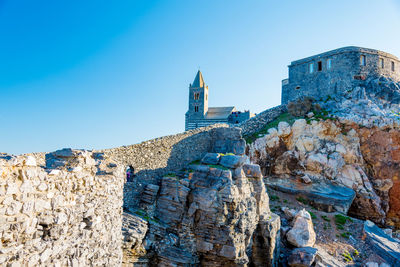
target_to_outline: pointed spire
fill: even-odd
[[[200,70],[199,69],[192,85],[192,87],[204,87],[204,82],[202,74]]]

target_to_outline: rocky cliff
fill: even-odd
[[[251,263],[260,266],[276,266],[278,257],[280,222],[279,217],[269,211],[268,197],[259,165],[248,164],[248,158],[244,154],[244,147],[240,150],[243,154],[236,155],[230,152],[237,151],[237,145],[222,137],[226,134],[221,131],[218,135],[222,139],[217,139],[214,146],[214,151],[222,149],[229,154],[213,153],[208,153],[199,161],[192,162],[184,169],[162,176],[157,184],[147,184],[141,194],[141,200],[138,206],[130,206],[125,217],[124,230],[125,253],[124,264],[168,266],[246,266]]]

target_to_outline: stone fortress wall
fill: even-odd
[[[46,168],[39,166],[34,157],[29,155],[19,156],[0,155],[0,236],[2,241],[0,245],[0,266],[16,266],[120,266],[122,259],[122,236],[121,232],[122,220],[122,193],[124,177],[124,169],[94,153],[83,151],[65,149],[46,155]]]
[[[367,78],[376,77],[383,75],[396,81],[400,81],[400,60],[395,56],[385,52],[371,49],[356,47],[345,47],[292,62],[289,66],[289,78],[282,81],[282,104],[286,104],[291,101],[302,96],[309,96],[318,99],[332,95],[363,84]],[[361,56],[365,56],[365,66],[361,61]],[[391,68],[394,63],[394,69]],[[313,67],[313,71],[309,70]]]

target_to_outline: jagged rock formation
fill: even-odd
[[[139,206],[131,208],[125,219],[124,264],[132,264],[136,266],[188,266],[192,265],[211,266],[246,266],[250,264],[257,266],[276,266],[279,252],[280,224],[280,218],[269,211],[268,197],[259,165],[248,164],[247,156],[230,154],[230,151],[245,151],[237,145],[244,142],[226,142],[222,130],[218,135],[222,138],[215,142],[214,151],[223,149],[227,154],[210,153],[205,155],[202,161],[190,164],[185,170],[162,177],[158,185],[149,185],[145,187],[159,189],[156,198],[149,197],[149,190],[142,191],[143,198]]]
[[[319,185],[332,183],[355,190],[356,196],[353,205],[357,205],[357,210],[363,210],[365,217],[378,222],[383,222],[385,215],[380,198],[373,189],[364,167],[365,162],[361,153],[359,136],[355,130],[344,130],[339,122],[333,121],[312,121],[308,122],[304,119],[299,119],[291,126],[287,123],[281,122],[277,129],[270,129],[269,134],[256,140],[251,146],[249,150],[251,161],[260,164],[266,176],[273,176],[284,179],[291,177],[297,178],[300,182],[305,178]],[[329,194],[343,196],[344,189],[338,188],[335,192],[335,187],[331,185],[324,195],[332,205],[337,201],[335,195],[329,199]],[[338,205],[335,210],[348,211]],[[351,204],[352,197],[349,198]]]

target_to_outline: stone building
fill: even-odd
[[[395,81],[400,81],[400,60],[396,57],[388,53],[372,49],[351,46],[337,49],[313,56],[291,62],[289,66],[289,78],[282,81],[282,104],[286,104],[290,101],[302,96],[309,96],[318,99],[354,88],[356,86],[362,86],[368,78],[376,78],[382,76],[389,78]]]
[[[189,85],[189,105],[188,110],[185,115],[185,131],[218,123],[238,124],[254,116],[249,110],[243,112],[237,111],[234,106],[224,107],[208,107],[208,100],[209,92],[208,87],[205,83],[202,74],[199,69],[193,83]]]

